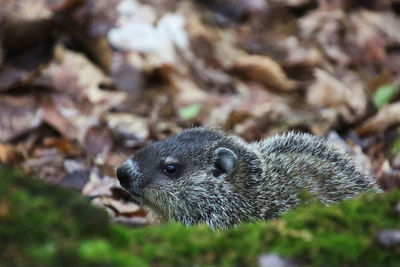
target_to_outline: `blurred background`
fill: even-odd
[[[115,220],[134,225],[148,224],[145,211],[130,201],[115,179],[115,168],[147,143],[164,138],[191,126],[218,126],[249,141],[257,140],[288,130],[303,131],[326,137],[336,145],[352,153],[363,168],[373,173],[385,190],[400,186],[400,1],[396,0],[224,0],[183,1],[173,0],[0,0],[0,165],[14,167],[52,184],[75,189],[105,208]]]

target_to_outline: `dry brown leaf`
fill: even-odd
[[[363,171],[364,170],[370,172],[372,171],[372,166],[370,158],[363,152],[361,147],[357,144],[351,143],[351,146],[344,140],[340,137],[338,133],[334,131],[330,131],[327,137],[327,140],[337,148],[346,152],[352,154],[352,156],[357,165],[361,167]]]
[[[188,48],[189,43],[185,29],[185,19],[182,14],[169,12],[164,14],[154,23],[147,21],[147,18],[138,12],[138,9],[142,9],[144,5],[140,5],[135,1],[122,0],[117,8],[118,18],[116,25],[107,34],[108,40],[112,46],[121,51],[131,52],[129,53],[143,55],[140,69],[147,69],[149,70],[163,68],[173,68],[180,65],[177,49],[184,53]]]
[[[65,0],[63,1],[55,1],[57,2],[54,6],[58,11],[62,11],[64,16],[59,22],[72,38],[82,46],[87,54],[105,70],[109,71],[111,68],[112,60],[114,52],[107,40],[107,31],[116,24],[116,8],[120,0],[97,1],[95,0]],[[83,2],[80,4],[76,5],[78,2]]]
[[[73,140],[77,140],[78,138],[78,132],[76,128],[71,124],[69,120],[62,116],[59,111],[55,108],[50,98],[44,97],[41,101],[41,106],[43,110],[43,121],[55,129],[64,136],[69,138]]]
[[[185,77],[181,75],[175,73],[171,73],[169,77],[172,87],[177,90],[176,101],[177,106],[186,106],[195,103],[201,103],[207,100],[207,94],[196,85],[189,77]]]
[[[0,143],[0,163],[1,163],[8,166],[16,164],[22,161],[23,160],[23,156],[15,147],[11,145],[5,144]]]
[[[61,186],[72,188],[78,190],[82,190],[85,185],[88,181],[89,180],[90,172],[88,169],[86,163],[85,165],[85,160],[81,159],[65,159],[63,163],[64,171],[65,169],[66,175],[65,177],[62,181]]]
[[[363,135],[381,133],[390,127],[396,125],[400,124],[400,101],[383,107],[377,114],[363,122],[360,127],[358,127],[356,131],[359,135]]]
[[[356,119],[361,117],[365,114],[367,106],[367,100],[362,83],[357,76],[350,74],[342,78],[342,82],[324,70],[316,69],[315,72],[316,79],[310,86],[307,92],[306,99],[309,104],[318,108],[333,108],[337,113],[342,115],[348,122],[352,122]],[[349,86],[343,82],[347,81]]]
[[[294,88],[295,84],[293,81],[289,80],[285,73],[277,62],[268,57],[264,56],[252,55],[243,55],[236,58],[233,62],[232,71],[240,74],[252,80],[256,81],[261,82],[266,85],[282,90],[290,90]]]
[[[51,34],[51,29],[55,27],[51,22],[54,16],[53,12],[49,9],[45,0],[16,0],[12,1],[1,1],[1,8],[4,14],[4,23],[0,26],[4,32],[4,36],[8,37],[3,39],[4,48],[16,51],[22,48],[26,48],[33,44],[39,42],[47,37]]]
[[[34,73],[28,71],[23,69],[10,66],[5,66],[0,69],[0,91],[5,91],[10,89],[14,87],[26,84],[32,80],[34,76]]]
[[[120,187],[120,185],[117,179],[103,174],[103,172],[102,174],[96,166],[91,169],[89,181],[86,184],[82,190],[82,194],[92,197],[105,196],[103,195],[111,196],[112,194],[112,188],[116,187]]]
[[[204,123],[205,126],[223,125],[229,129],[233,129],[234,133],[242,136],[249,140],[256,138],[260,138],[261,133],[267,125],[290,116],[290,108],[287,100],[265,89],[263,85],[257,83],[249,84],[241,83],[237,85],[238,95],[214,97],[213,98],[217,105],[211,109],[209,118]]]
[[[50,81],[50,85],[54,86],[59,90],[66,91],[66,93],[77,94],[82,98],[86,98],[93,104],[99,104],[93,107],[99,112],[115,107],[119,107],[123,101],[127,98],[127,94],[125,92],[117,91],[107,91],[101,89],[104,84],[112,84],[111,79],[105,75],[101,69],[88,60],[88,59],[85,55],[69,50],[62,46],[56,46],[54,54],[55,62],[43,70],[43,77],[36,82],[40,84],[44,81]]]
[[[300,28],[300,35],[306,40],[311,40],[318,43],[322,48],[327,57],[335,62],[339,63],[341,65],[347,65],[351,60],[349,56],[343,51],[342,42],[342,26],[347,15],[341,10],[335,9],[326,11],[318,10],[310,12],[298,20],[299,30]]]
[[[55,147],[61,153],[67,156],[78,156],[82,154],[82,149],[75,144],[74,144],[69,140],[65,138],[60,138],[51,137],[43,139],[43,143],[44,147]]]
[[[400,43],[400,34],[399,30],[400,26],[400,18],[395,14],[391,12],[383,12],[369,11],[364,9],[357,12],[351,15],[350,20],[354,25],[354,29],[356,30],[356,35],[354,36],[356,39],[358,44],[363,45],[369,40],[374,39],[378,36],[385,37],[386,42],[393,42]]]
[[[380,165],[377,171],[376,172],[376,176],[378,180],[379,183],[384,190],[389,190],[395,188],[400,188],[400,171],[398,170],[393,169],[388,160],[384,160]]]
[[[64,157],[62,154],[61,156],[57,150],[58,149],[50,148],[37,149],[34,152],[32,158],[29,158],[22,163],[21,166],[23,170],[29,173],[33,173],[45,181],[56,184],[60,184],[66,176],[63,165]]]
[[[144,118],[142,118],[129,113],[110,113],[105,115],[105,119],[109,127],[117,138],[122,138],[126,147],[133,147],[141,143],[146,140],[149,136],[148,121]]]
[[[57,1],[52,0],[48,0],[46,1],[48,6],[52,11],[57,12],[66,11],[66,10],[78,5],[81,4],[87,0],[64,0],[60,1],[56,0]]]
[[[4,8],[9,12],[7,14],[10,20],[30,20],[49,19],[53,15],[51,11],[47,5],[46,0],[17,0],[13,1],[6,1],[6,3],[2,2],[2,5],[5,4]]]
[[[86,132],[83,143],[83,146],[88,156],[93,157],[100,157],[97,159],[101,161],[106,158],[108,153],[112,147],[114,142],[113,137],[111,130],[106,127],[102,126],[94,126],[89,128]]]
[[[349,53],[355,60],[364,63],[375,64],[387,60],[388,52],[387,47],[399,45],[400,41],[400,34],[398,30],[400,26],[400,19],[394,14],[390,12],[380,12],[361,10],[350,15],[349,20],[349,32],[347,35],[347,39]]]
[[[42,120],[43,110],[39,108],[36,102],[32,96],[19,97],[4,96],[0,96],[0,141],[7,142],[16,138],[26,133],[31,130],[37,128],[41,124]]]
[[[94,110],[94,107],[85,101],[76,101],[75,98],[64,94],[52,94],[50,98],[46,98],[48,102],[44,103],[47,111],[49,112],[51,116],[48,120],[50,124],[62,133],[62,135],[74,140],[78,140],[82,145],[87,130],[91,127],[99,124],[100,120],[97,114],[98,111]],[[99,107],[100,111],[103,108]]]

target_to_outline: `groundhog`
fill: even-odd
[[[324,203],[332,203],[339,200],[353,198],[360,192],[370,189],[380,191],[374,178],[364,172],[354,163],[349,155],[334,148],[325,141],[309,134],[291,132],[271,137],[259,142],[247,143],[238,137],[226,134],[216,129],[193,128],[161,141],[152,143],[138,151],[135,156],[127,160],[118,168],[116,173],[121,185],[132,194],[133,198],[146,208],[165,219],[177,221],[187,225],[204,223],[213,228],[223,228],[247,221],[262,220],[274,218],[291,209],[300,203],[298,193],[304,189]]]

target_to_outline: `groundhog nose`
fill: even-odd
[[[120,167],[118,167],[116,171],[116,175],[122,187],[129,187],[130,175],[127,169],[122,166]]]

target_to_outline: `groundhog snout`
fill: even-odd
[[[124,164],[117,168],[116,173],[117,178],[119,181],[121,186],[128,191],[134,196],[138,196],[138,197],[142,196],[143,193],[142,176],[138,170],[137,170],[135,162],[131,160],[127,160]]]
[[[130,187],[131,177],[128,169],[124,166],[119,166],[116,171],[116,175],[122,187],[127,188],[129,188]]]

